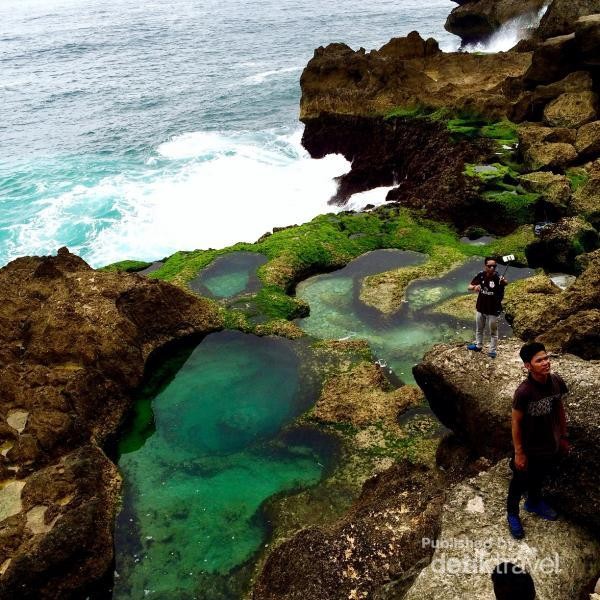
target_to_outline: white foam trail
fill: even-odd
[[[542,7],[539,11],[519,16],[507,22],[484,43],[467,45],[466,50],[470,52],[488,52],[492,53],[506,51],[515,46],[519,41],[525,37],[527,30],[538,26],[549,5],[549,4]]]
[[[281,68],[283,69],[270,70],[253,75],[246,78],[241,82],[249,85],[261,84],[267,79],[280,75],[292,72],[302,71],[303,66],[292,66],[294,67]]]

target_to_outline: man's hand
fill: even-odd
[[[516,454],[515,452],[515,457],[514,461],[516,469],[521,471],[526,470],[527,466],[527,458],[524,452],[518,452]]]
[[[470,289],[473,291],[480,292],[481,288],[481,286],[479,285],[470,285],[469,288]]]
[[[571,446],[568,439],[562,438],[559,443],[559,453],[564,456],[565,456],[569,454],[571,450]]]
[[[500,282],[502,285],[506,285],[508,284],[508,280],[503,276],[500,277]]]

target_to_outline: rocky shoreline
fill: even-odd
[[[538,584],[539,598],[580,598],[600,575],[597,399],[600,338],[599,286],[600,164],[600,7],[593,0],[553,1],[532,36],[510,52],[488,55],[440,52],[435,40],[424,40],[415,32],[368,53],[337,43],[318,49],[302,75],[301,119],[305,124],[303,144],[315,158],[338,151],[352,161],[352,171],[342,178],[334,201],[343,204],[353,193],[392,184],[388,205],[369,212],[320,216],[307,224],[266,234],[254,244],[238,244],[227,249],[175,253],[146,276],[127,273],[148,265],[125,262],[96,271],[63,247],[56,257],[21,257],[0,270],[0,393],[3,399],[0,423],[0,598],[84,598],[113,568],[113,523],[120,501],[121,477],[105,453],[131,410],[134,396],[154,358],[176,341],[226,328],[296,339],[305,334],[292,320],[308,313],[309,307],[293,295],[296,284],[309,275],[339,268],[367,251],[383,248],[414,250],[430,256],[422,266],[394,270],[366,281],[362,295],[391,315],[400,308],[408,282],[444,271],[476,254],[515,254],[520,264],[575,273],[577,280],[562,292],[542,273],[508,287],[505,310],[521,340],[540,339],[559,355],[554,363],[571,388],[567,403],[574,450],[547,489],[565,516],[554,528],[528,522],[530,552],[557,553],[566,570]],[[347,499],[328,511],[305,511],[311,491],[275,499],[265,508],[273,522],[272,544],[259,556],[249,596],[255,599],[420,598],[492,598],[487,574],[457,580],[432,571],[441,553],[421,540],[494,537],[506,541],[503,551],[518,555],[523,546],[508,545],[502,505],[506,485],[510,396],[523,376],[517,359],[518,339],[503,343],[497,361],[467,353],[462,345],[445,344],[429,350],[413,373],[433,412],[452,433],[442,440],[402,423],[401,415],[422,401],[419,389],[388,381],[364,342],[318,341],[312,351],[321,358],[324,383],[317,403],[295,423],[338,439],[340,464],[319,486],[324,498],[345,494]],[[221,303],[192,294],[188,283],[219,256],[238,251],[259,252],[269,259],[259,269],[260,289]],[[512,17],[540,9],[543,3],[461,1],[446,25],[466,42],[483,39]],[[489,233],[500,237],[478,248],[461,241],[461,235],[479,237]],[[496,546],[485,556],[492,561],[504,556]],[[440,310],[464,310],[461,301]],[[537,221],[545,221],[535,236],[532,230]]]

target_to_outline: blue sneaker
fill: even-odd
[[[489,353],[488,351],[488,356],[493,359],[495,359],[497,355],[498,354],[494,351],[490,351]]]
[[[511,534],[514,539],[522,539],[524,536],[524,532],[519,515],[517,514],[507,514],[507,519],[509,530]]]
[[[482,350],[482,348],[477,346],[475,343],[472,343],[467,346],[467,349],[473,351],[477,352],[481,352]]]
[[[525,509],[529,512],[537,515],[544,519],[552,521],[556,520],[558,516],[557,512],[555,510],[542,500],[535,504],[527,500],[524,505]]]

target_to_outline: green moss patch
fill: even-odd
[[[565,174],[568,179],[570,183],[571,189],[574,193],[576,191],[587,183],[589,179],[589,175],[584,168],[570,168],[565,171]]]
[[[141,271],[151,266],[153,264],[149,262],[133,260],[124,260],[122,261],[116,262],[98,269],[98,270],[108,272],[128,272],[132,273]]]

